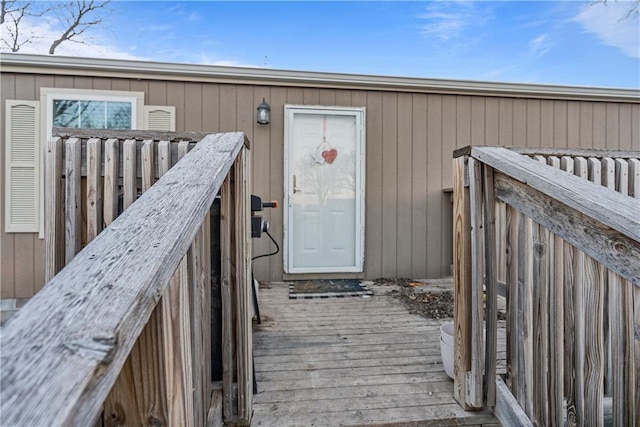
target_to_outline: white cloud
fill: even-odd
[[[536,58],[540,57],[547,53],[551,48],[552,44],[548,35],[549,34],[541,34],[529,43],[529,51],[530,55]]]
[[[640,58],[640,28],[638,15],[634,14],[627,16],[629,9],[633,6],[633,2],[627,1],[610,2],[610,1],[605,4],[601,3],[590,4],[584,7],[581,11],[574,19],[582,25],[585,31],[596,35],[603,44],[615,47],[619,49],[626,55],[636,58]]]
[[[141,26],[140,31],[144,31],[161,32],[173,30],[175,28],[171,25],[150,25],[148,26],[142,27]]]
[[[426,12],[416,17],[429,22],[423,26],[423,34],[429,36],[434,36],[444,40],[449,40],[460,35],[462,31],[475,22],[475,16],[472,3],[465,1],[443,2],[434,2],[429,5]]]

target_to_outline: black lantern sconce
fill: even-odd
[[[264,97],[262,102],[261,102],[257,108],[257,119],[256,119],[258,124],[269,124],[270,122],[270,107],[268,103],[266,101]]]

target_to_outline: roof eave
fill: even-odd
[[[285,86],[306,86],[330,88],[377,90],[392,90],[404,92],[411,92],[535,98],[624,102],[640,103],[640,90],[632,89],[536,84],[527,84],[481,81],[436,79],[299,71],[256,68],[125,60],[5,53],[0,53],[0,63],[2,72],[17,72],[43,74],[87,75],[89,71],[93,76],[146,78],[151,79],[192,81]]]

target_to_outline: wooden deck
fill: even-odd
[[[446,376],[441,360],[439,342],[439,326],[443,321],[430,320],[409,313],[403,304],[388,294],[389,286],[373,286],[375,296],[308,300],[289,300],[287,284],[270,284],[269,288],[260,290],[261,325],[254,325],[254,352],[258,391],[254,398],[253,426],[336,426],[340,425],[401,426],[500,425],[489,412],[464,412],[453,398],[453,381]]]

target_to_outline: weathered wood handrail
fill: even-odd
[[[496,197],[550,230],[620,275],[640,287],[640,205],[636,200],[555,168],[551,168],[504,148],[484,147],[474,147],[470,156],[494,169]]]
[[[640,152],[581,152],[575,153],[524,151],[536,160],[507,149],[494,147],[471,147],[457,153],[462,157],[455,158],[454,203],[454,250],[456,298],[455,397],[465,408],[494,407],[501,420],[510,425],[560,425],[566,420],[569,425],[603,422],[605,395],[611,396],[611,411],[615,425],[634,425],[640,405],[640,340],[634,332],[640,328]],[[507,315],[507,387],[499,379],[496,393],[497,272],[500,262],[506,263]],[[505,211],[504,217],[496,219],[495,214]],[[481,334],[486,324],[486,342]],[[483,287],[486,291],[486,303],[483,302]]]
[[[186,304],[189,291],[179,278],[191,274],[200,257],[207,253],[206,244],[200,242],[201,253],[193,245],[202,235],[206,240],[207,218],[210,208],[224,181],[230,182],[229,173],[235,164],[243,170],[248,165],[246,157],[238,164],[237,158],[245,149],[245,137],[240,132],[207,136],[79,253],[33,298],[4,326],[0,337],[1,355],[0,425],[90,425],[98,416],[117,379],[131,373],[121,372],[130,353],[155,314],[158,303],[163,300],[164,323],[169,329],[160,332],[164,339],[165,351],[171,351],[171,340],[189,339],[188,312],[172,306]],[[243,182],[243,189],[237,189],[233,200],[235,216],[233,228],[246,228],[248,220],[246,175],[236,169],[234,180]],[[169,393],[178,388],[190,393],[202,393],[183,371],[174,378],[162,378],[171,384]],[[165,369],[173,372],[172,364],[191,363],[183,358],[190,353],[189,344],[184,342],[174,359],[164,358]],[[222,249],[250,255],[250,238],[236,238],[248,234],[245,230],[234,239],[235,249],[227,246]],[[158,384],[135,384],[141,394],[162,386]],[[245,280],[240,289],[250,286],[247,277],[235,273],[232,281]],[[244,261],[235,258],[239,267],[246,269],[246,255]],[[182,413],[190,420],[189,407],[181,407]],[[171,327],[185,325],[186,329],[172,332]],[[168,419],[170,424],[175,414],[159,414]],[[209,386],[209,378],[199,379]],[[248,347],[246,341],[239,349]],[[172,384],[184,380],[183,384]]]

